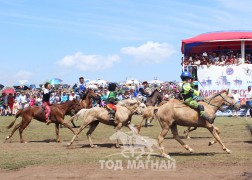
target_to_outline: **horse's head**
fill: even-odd
[[[83,96],[82,99],[83,100],[87,98],[90,99],[96,97],[96,95],[93,89],[88,89]]]
[[[154,106],[155,104],[159,104],[158,103],[162,97],[161,98],[161,94],[158,89],[155,89],[147,99],[146,101],[146,105],[149,106]]]
[[[219,93],[222,98],[223,102],[222,106],[223,105],[225,105],[231,108],[234,108],[235,110],[239,110],[241,106],[234,98],[232,94],[229,93],[229,89],[225,90],[224,90]]]
[[[144,110],[146,106],[138,100],[134,99],[130,99],[128,100],[124,100],[124,102],[122,106],[124,106],[133,113],[139,114],[143,114]],[[144,106],[141,106],[142,105]]]
[[[74,115],[78,113],[77,112],[81,110],[82,108],[79,102],[79,100],[78,102],[75,98],[74,100],[72,100],[69,106],[70,115]]]
[[[91,98],[95,98],[96,96],[96,95],[93,89],[88,89],[87,94],[88,97]]]

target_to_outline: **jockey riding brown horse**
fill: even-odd
[[[69,115],[70,114],[74,111],[76,113],[82,108],[77,100],[72,100],[74,101],[68,101],[64,103],[60,104],[54,104],[50,106],[51,108],[50,119],[51,123],[55,123],[55,128],[56,132],[57,142],[60,142],[59,135],[59,124],[61,124],[70,129],[73,133],[73,134],[77,134],[75,132],[68,123],[64,121],[64,119],[65,115]],[[28,126],[32,119],[35,119],[41,122],[46,122],[46,119],[45,114],[42,108],[38,106],[29,106],[29,107],[19,110],[15,116],[15,120],[6,128],[10,129],[15,123],[16,119],[20,116],[22,117],[22,121],[15,126],[10,135],[6,137],[6,140],[10,139],[18,128],[19,130],[20,138],[20,142],[23,143],[24,141],[22,134],[24,129]]]

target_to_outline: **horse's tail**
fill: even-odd
[[[15,115],[15,119],[5,128],[9,129],[14,125],[16,120],[21,114],[23,110],[24,109],[20,109]]]
[[[79,117],[84,117],[84,116],[88,109],[81,109],[77,114],[70,118],[69,122],[73,122],[74,120],[75,118],[76,120],[77,121]]]

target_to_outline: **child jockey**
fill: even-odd
[[[116,104],[115,100],[116,102],[116,95],[117,97],[116,88],[116,84],[114,83],[110,83],[108,86],[108,90],[110,91],[108,97],[108,102],[107,107],[109,111],[110,119],[110,120],[114,121],[115,119],[115,113],[117,109],[115,105]]]
[[[52,93],[51,88],[51,83],[50,85],[47,81],[47,83],[45,83],[43,92],[43,96],[42,100],[43,102],[42,106],[44,109],[45,110],[46,122],[47,126],[51,121],[49,119],[50,111],[51,113],[49,98],[50,100],[50,94]]]
[[[204,106],[198,103],[194,98],[194,96],[198,96],[200,95],[199,91],[194,90],[192,87],[193,87],[193,82],[192,84],[193,79],[191,73],[186,71],[183,72],[182,72],[181,76],[180,76],[182,80],[183,81],[181,94],[182,94],[184,101],[185,104],[193,108],[194,109],[199,110],[200,114],[200,117],[206,120],[211,124],[214,122],[215,116],[215,114],[214,117],[208,117],[204,111]]]

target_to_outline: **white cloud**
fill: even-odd
[[[120,57],[117,55],[113,55],[105,57],[106,56],[98,55],[86,55],[81,52],[78,52],[74,54],[69,56],[65,56],[64,58],[57,62],[59,65],[71,68],[73,68],[86,71],[94,71],[103,70],[112,67],[114,63],[116,63],[120,61]]]
[[[126,47],[121,49],[121,53],[132,56],[135,58],[135,62],[140,63],[160,63],[168,59],[176,52],[174,48],[170,45],[166,43],[162,43],[149,41],[142,45],[138,47]]]
[[[23,79],[26,80],[28,79],[29,80],[32,76],[34,74],[28,71],[23,70],[19,70],[15,75],[14,73],[14,78],[15,80],[19,80]]]

